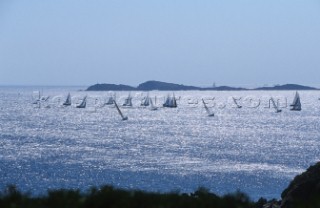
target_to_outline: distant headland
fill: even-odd
[[[158,81],[148,81],[138,85],[137,87],[133,87],[128,85],[119,84],[121,85],[111,84],[96,84],[91,86],[86,89],[86,91],[150,91],[154,90],[165,91],[188,91],[192,90],[207,91],[235,91],[256,90],[319,90],[319,89],[312,87],[294,84],[277,85],[272,87],[261,87],[252,89],[232,87],[228,86],[207,87],[203,87],[189,86],[180,84],[170,83]]]

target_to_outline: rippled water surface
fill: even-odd
[[[132,92],[134,107],[120,109],[129,119],[122,122],[114,106],[100,107],[109,94],[105,92],[85,92],[69,87],[47,87],[43,89],[44,95],[50,95],[48,102],[42,104],[40,108],[32,104],[33,91],[39,89],[30,87],[0,87],[0,187],[10,184],[16,184],[20,189],[34,193],[41,193],[48,189],[59,188],[78,188],[85,190],[92,186],[111,184],[117,187],[140,189],[151,191],[170,191],[193,192],[200,186],[205,186],[215,193],[224,194],[239,189],[247,193],[254,199],[261,197],[272,198],[279,198],[282,191],[295,176],[320,159],[320,140],[319,136],[320,122],[320,104],[318,91],[300,91],[303,111],[292,112],[285,108],[285,97],[289,105],[296,92],[288,91],[277,91],[203,92],[194,91],[188,92],[175,92],[175,97],[180,98],[177,109],[159,108],[156,112],[140,106],[142,92]],[[85,110],[73,107],[63,107],[59,105],[69,92],[73,95],[73,102],[79,102],[79,98],[88,95],[88,106]],[[275,113],[273,109],[266,108],[270,96],[280,98],[282,113]],[[208,104],[215,113],[215,117],[208,117],[201,103],[201,98],[206,98]],[[157,96],[157,106],[161,105],[167,92],[148,92],[151,97]],[[231,101],[231,96],[239,98],[243,108],[237,109]],[[120,104],[128,92],[119,92],[116,97]]]

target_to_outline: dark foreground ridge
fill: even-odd
[[[281,195],[282,199],[282,208],[302,207],[319,208],[320,206],[320,161],[318,163],[308,168],[307,171],[295,177],[288,187],[285,189]]]
[[[170,193],[159,193],[147,192],[136,190],[129,190],[117,189],[111,186],[104,186],[98,189],[97,188],[93,188],[85,193],[82,193],[78,190],[50,190],[45,196],[37,197],[32,197],[28,194],[19,192],[14,186],[8,186],[0,195],[0,208],[13,207],[48,208],[68,207],[77,208],[102,208],[106,207],[119,208],[197,208],[205,208],[209,207],[218,208],[261,208],[267,201],[264,199],[260,199],[256,202],[252,202],[246,194],[239,192],[225,195],[221,197],[209,192],[206,188],[200,188],[192,194]]]
[[[161,193],[147,192],[136,190],[131,190],[117,189],[111,186],[104,186],[100,188],[92,188],[84,193],[77,190],[49,190],[46,195],[40,196],[32,196],[27,193],[22,193],[14,186],[8,186],[4,191],[0,192],[0,208],[10,207],[39,208],[73,207],[71,208],[98,208],[102,207],[125,208],[161,208],[205,208],[209,207],[216,208],[287,208],[320,208],[320,162],[315,165],[310,167],[306,172],[296,177],[282,193],[282,201],[271,200],[269,202],[265,199],[261,198],[256,202],[251,201],[247,195],[238,191],[232,194],[228,194],[223,196],[219,196],[202,187],[193,193],[188,194],[176,192],[168,193]]]
[[[305,86],[294,84],[279,85],[272,87],[264,87],[252,89],[240,88],[232,87],[228,86],[208,87],[200,87],[190,86],[179,84],[169,83],[157,81],[148,81],[138,85],[138,87],[134,87],[126,85],[104,84],[96,84],[91,86],[87,88],[87,91],[150,91],[154,90],[165,91],[183,91],[196,90],[207,91],[211,90],[216,91],[231,91],[252,90],[319,90],[316,88]]]

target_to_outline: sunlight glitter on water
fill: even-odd
[[[12,182],[23,190],[42,191],[48,188],[75,188],[86,189],[92,185],[110,184],[121,187],[142,189],[152,191],[169,191],[178,189],[184,192],[193,191],[200,186],[206,186],[214,192],[222,194],[239,189],[247,193],[253,198],[264,197],[279,198],[281,192],[295,175],[300,173],[320,159],[319,120],[320,104],[317,91],[306,91],[300,92],[303,108],[302,112],[291,112],[288,108],[284,108],[282,113],[275,113],[273,109],[265,108],[266,101],[257,108],[244,107],[240,109],[235,108],[229,101],[231,96],[240,97],[250,97],[264,99],[269,96],[293,99],[294,91],[278,91],[200,92],[196,91],[186,92],[175,92],[175,97],[181,97],[178,108],[174,109],[160,108],[156,111],[140,107],[140,98],[134,97],[135,108],[121,108],[124,114],[130,119],[122,122],[114,107],[106,106],[102,108],[94,108],[94,98],[98,97],[102,100],[107,98],[108,92],[81,92],[74,88],[45,88],[44,92],[53,97],[59,95],[65,97],[68,92],[79,97],[88,95],[88,109],[79,109],[72,107],[64,108],[51,100],[51,108],[36,108],[31,104],[33,88],[0,88],[1,101],[0,120],[0,164],[1,187]],[[201,103],[190,105],[190,97],[193,101],[215,96],[214,117],[208,117]],[[167,92],[153,91],[149,95],[158,97],[157,106],[161,105]],[[123,97],[127,96],[129,92],[121,92],[117,94],[119,104]]]

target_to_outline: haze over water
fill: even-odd
[[[181,97],[176,109],[159,108],[156,112],[139,106],[143,92],[132,92],[134,108],[120,108],[124,114],[130,118],[126,121],[121,121],[116,109],[110,106],[98,107],[108,96],[108,92],[80,92],[79,88],[55,87],[43,88],[44,94],[51,96],[48,102],[51,108],[36,108],[32,103],[33,91],[40,88],[0,87],[0,172],[0,189],[9,184],[16,184],[20,189],[38,194],[52,188],[78,188],[85,190],[92,186],[110,184],[119,187],[164,192],[176,190],[183,192],[193,192],[200,186],[205,186],[215,193],[223,194],[235,191],[239,189],[247,193],[254,199],[261,197],[272,198],[279,198],[282,191],[292,179],[320,158],[319,121],[320,111],[319,91],[301,91],[302,112],[292,112],[287,108],[283,108],[281,113],[275,113],[274,109],[266,108],[267,98],[271,97],[286,98],[289,105],[294,96],[295,91],[250,91],[224,92],[206,91],[174,92],[176,97]],[[58,96],[61,104],[69,91],[73,97],[73,102],[88,94],[88,108],[78,109],[74,107],[61,107],[58,103]],[[214,117],[207,117],[200,98],[211,98],[215,97]],[[157,97],[157,105],[160,106],[168,92],[153,91],[149,93],[152,98]],[[243,108],[237,109],[230,100],[231,96],[242,98]],[[261,100],[261,105],[254,109],[244,102],[252,97],[254,101]],[[129,92],[117,92],[117,100],[120,104]]]

